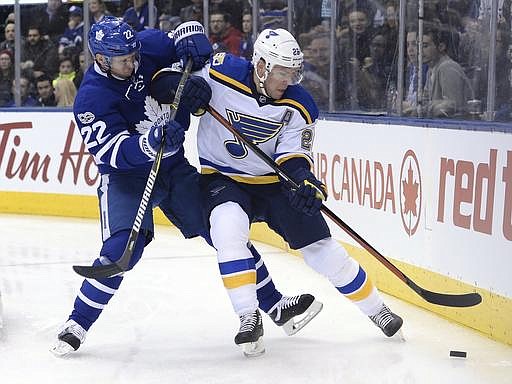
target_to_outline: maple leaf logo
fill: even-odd
[[[419,184],[413,178],[413,171],[410,163],[407,172],[407,179],[402,181],[403,193],[405,200],[403,213],[405,214],[412,213],[417,218],[417,206],[416,201],[418,197],[418,190]]]
[[[422,207],[422,192],[421,173],[419,163],[415,153],[411,150],[408,150],[405,154],[402,163],[400,173],[400,212],[403,226],[409,237],[415,233],[419,226]]]
[[[141,134],[145,133],[149,129],[154,126],[162,126],[169,121],[170,115],[170,106],[166,104],[160,105],[155,99],[150,96],[146,96],[144,108],[145,108],[145,115],[148,119],[139,121],[135,126],[136,130]]]

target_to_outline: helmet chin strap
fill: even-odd
[[[257,68],[255,68],[255,73],[258,80],[258,86],[261,93],[267,97],[271,97],[267,94],[264,84],[267,79],[269,74],[269,70],[265,69],[265,72],[263,76],[259,76]]]

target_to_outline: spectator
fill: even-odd
[[[52,84],[55,89],[57,81],[63,78],[64,78],[71,80],[72,82],[76,75],[76,72],[74,66],[73,60],[69,57],[65,57],[59,61],[59,73],[57,77],[53,80]]]
[[[512,110],[511,99],[511,85],[510,81],[511,65],[510,58],[506,55],[511,42],[510,27],[508,27],[506,23],[500,23],[497,30],[496,43],[496,93],[495,106],[496,108],[495,121],[511,121],[512,116],[511,115]]]
[[[391,67],[386,61],[386,41],[384,35],[378,34],[373,37],[370,46],[370,56],[364,59],[358,83],[359,89],[358,88],[359,106],[362,110],[378,111],[382,111],[386,109],[387,93],[389,86],[392,82],[391,77]]]
[[[348,18],[349,28],[340,32],[337,54],[337,75],[338,82],[341,86],[337,89],[337,98],[343,109],[357,110],[359,107],[359,98],[357,92],[360,87],[357,85],[358,75],[361,71],[363,62],[366,57],[370,57],[370,42],[375,30],[369,25],[371,19],[368,17],[368,8],[358,6],[352,8],[348,14]]]
[[[58,78],[55,84],[55,98],[57,102],[57,106],[62,107],[69,107],[73,106],[77,91],[75,86],[73,82],[69,79],[65,78]]]
[[[318,106],[320,110],[328,110],[328,95],[329,83],[327,79],[329,78],[328,66],[329,62],[329,39],[327,35],[321,35],[316,38],[303,50],[304,58],[304,73],[302,83],[301,81],[302,86],[310,92]],[[324,67],[325,63],[327,63],[327,67]]]
[[[328,19],[331,15],[330,0],[294,0],[294,9],[292,13],[293,19],[294,30],[299,37],[303,33],[305,33],[321,23],[323,18]],[[306,42],[306,44],[310,42]]]
[[[37,100],[38,106],[45,107],[53,107],[57,105],[55,98],[54,91],[51,78],[47,75],[43,74],[36,79],[36,85],[38,96]]]
[[[203,0],[191,0],[192,4],[181,9],[179,16],[182,22],[191,21],[197,21],[203,24]]]
[[[260,30],[266,29],[268,28],[273,29],[282,28],[287,29],[287,15],[288,13],[287,2],[283,0],[264,0],[260,2],[261,6],[260,13]]]
[[[44,36],[49,38],[54,44],[57,44],[59,37],[63,35],[68,23],[68,8],[64,5],[63,5],[61,0],[48,0],[46,7],[37,6],[34,10],[30,20],[37,21],[39,24],[40,30]]]
[[[427,28],[424,33],[423,38],[423,61],[429,66],[424,94],[427,99],[427,116],[432,117],[453,117],[463,115],[467,110],[467,101],[471,98],[471,92],[469,81],[460,65],[448,56],[447,49],[449,43],[447,33],[431,28]]]
[[[146,0],[133,0],[133,7],[128,8],[125,12],[123,16],[123,20],[131,26],[137,31],[141,31],[148,28],[154,28],[156,25],[149,25],[149,6]],[[153,13],[155,22],[156,22],[157,12],[157,8],[153,6]]]
[[[385,41],[385,60],[387,65],[392,65],[395,58],[398,54],[398,13],[395,1],[391,1],[386,4],[386,9],[384,25],[379,28],[379,33],[384,37]]]
[[[87,69],[85,59],[85,55],[90,53],[87,51],[81,51],[78,56],[78,71],[76,72],[76,76],[74,77],[73,82],[74,83],[77,90],[78,90],[83,79],[83,77]]]
[[[24,107],[37,106],[37,100],[32,96],[30,92],[31,84],[29,78],[24,76],[20,76],[20,94],[21,104],[20,106]],[[13,96],[9,102],[4,106],[9,107],[15,107],[16,105],[14,96],[16,87],[14,79],[12,82],[12,87],[11,91]]]
[[[14,55],[15,30],[15,24],[10,22],[5,26],[4,32],[5,40],[0,43],[0,50],[8,50]]]
[[[53,76],[57,73],[57,49],[49,40],[43,39],[38,26],[29,26],[26,40],[22,46],[21,57],[21,61],[22,69],[31,70],[35,78],[40,77],[43,73],[47,73]]]
[[[110,13],[106,8],[105,4],[103,0],[90,0],[89,3],[89,7],[90,23],[91,25],[98,22],[102,20],[104,16],[109,15],[110,15]]]
[[[222,46],[226,47],[229,52],[239,57],[240,52],[242,33],[230,24],[228,15],[223,12],[214,10],[210,15],[210,38],[215,54],[222,50]]]
[[[411,30],[407,32],[406,38],[408,66],[406,70],[405,83],[404,100],[402,106],[403,115],[417,116],[418,94],[417,90],[418,88],[418,42],[417,31]],[[423,89],[425,85],[427,76],[428,64],[423,63],[422,68],[422,84],[420,89]]]
[[[11,87],[14,76],[13,56],[10,50],[6,49],[1,51],[0,52],[0,107],[5,106],[11,99]]]
[[[325,34],[321,34],[312,39],[312,40],[308,47],[308,52],[310,55],[309,59],[307,60],[307,64],[311,65],[316,73],[318,73],[322,78],[327,79],[329,78],[330,52],[330,41],[329,36]]]
[[[69,46],[72,46],[78,48],[75,50],[79,51],[83,49],[83,45],[84,23],[83,22],[82,9],[78,6],[74,5],[69,8],[69,19],[67,27],[63,35],[69,42]]]
[[[242,19],[242,35],[240,51],[240,56],[245,58],[250,61],[251,59],[252,61],[253,49],[252,24],[252,15],[249,9],[243,13]]]

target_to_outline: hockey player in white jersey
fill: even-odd
[[[340,293],[349,299],[381,329],[385,335],[391,337],[401,328],[403,320],[386,306],[364,270],[330,234],[327,224],[319,211],[323,200],[327,199],[327,188],[310,172],[313,164],[312,151],[315,126],[318,115],[317,107],[308,92],[299,85],[302,77],[303,55],[294,37],[284,29],[265,30],[260,33],[255,43],[252,63],[229,54],[220,53],[214,56],[202,71],[212,90],[211,106],[227,118],[232,125],[278,163],[300,187],[293,191],[262,161],[208,113],[200,118],[198,137],[198,150],[201,167],[201,191],[210,226],[211,238],[216,249],[221,275],[234,309],[240,320],[240,328],[234,342],[241,346],[247,357],[264,353],[262,342],[263,329],[256,291],[255,260],[246,247],[251,222],[263,221],[286,240],[292,249],[299,249],[306,263],[316,271],[327,277]]]
[[[159,30],[148,30],[137,33],[127,24],[112,16],[106,16],[103,20],[93,25],[89,34],[89,47],[96,61],[85,75],[74,104],[74,113],[79,131],[101,174],[101,181],[98,192],[103,243],[99,256],[93,265],[109,264],[118,260],[123,254],[155,155],[161,142],[165,124],[166,139],[163,158],[150,201],[150,207],[159,207],[168,219],[176,225],[187,238],[200,235],[211,244],[200,205],[199,176],[196,169],[187,162],[182,144],[191,113],[209,102],[211,91],[205,81],[198,77],[190,77],[184,87],[182,100],[174,121],[164,123],[169,113],[150,96],[151,79],[157,71],[179,61],[193,60],[193,68],[200,69],[211,55],[211,46],[202,26],[196,22],[183,23],[171,37]],[[87,279],[83,282],[68,320],[63,326],[51,351],[58,356],[64,356],[78,349],[84,341],[89,328],[93,325],[118,289],[123,279],[122,274],[103,279]],[[262,260],[258,269],[258,296],[262,304],[261,308],[289,333],[295,333],[306,322],[295,323],[296,315],[313,313],[310,308],[316,301],[312,295],[284,296],[277,291]],[[152,242],[154,230],[152,209],[148,209],[143,217],[140,231],[130,263],[130,269],[140,260],[145,246]],[[251,244],[246,242],[246,249],[259,260],[259,256]]]

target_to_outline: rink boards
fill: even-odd
[[[382,290],[482,332],[497,340],[512,344],[512,283],[509,276],[512,266],[512,133],[415,126],[399,126],[400,122],[386,124],[319,120],[315,140],[316,175],[327,185],[329,192],[328,206],[381,253],[390,259],[413,280],[426,289],[442,292],[461,292],[476,291],[482,294],[484,303],[474,308],[452,309],[431,305],[425,302],[330,222],[333,236],[346,245],[351,253],[366,267],[378,287]],[[86,150],[76,129],[72,114],[68,112],[4,112],[0,112],[0,212],[86,217],[97,217],[96,189],[98,176],[93,160]],[[253,229],[253,238],[286,248],[286,244],[260,224]],[[195,120],[187,136],[186,151],[191,163],[197,163],[194,134],[197,122]],[[157,214],[157,223],[166,224],[164,217]]]

